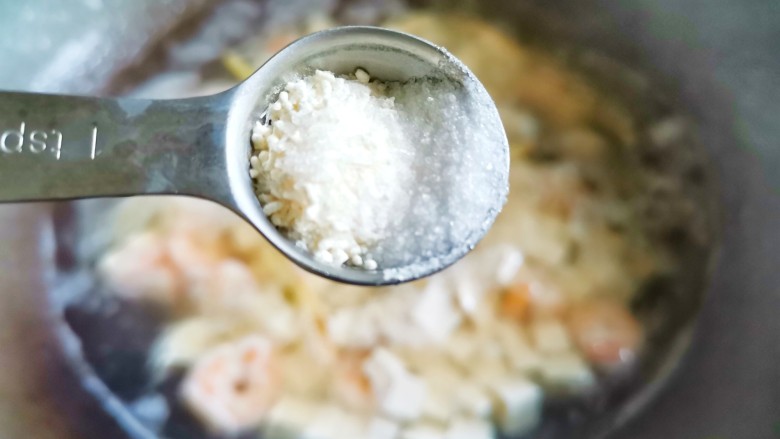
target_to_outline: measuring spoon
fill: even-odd
[[[232,210],[250,223],[272,244],[298,265],[311,272],[334,280],[361,285],[385,285],[408,281],[434,273],[454,263],[476,245],[498,214],[506,198],[507,184],[499,185],[493,193],[474,194],[494,201],[467,241],[450,246],[442,254],[425,261],[414,271],[401,267],[382,267],[372,271],[346,266],[333,266],[317,261],[273,226],[263,213],[249,176],[250,134],[252,126],[287,81],[315,69],[328,70],[340,74],[353,73],[359,66],[383,81],[399,81],[428,76],[444,76],[468,87],[470,97],[482,118],[499,128],[475,166],[495,172],[497,181],[508,179],[508,144],[495,106],[485,90],[463,64],[443,49],[408,34],[372,27],[347,26],[323,31],[301,38],[279,52],[250,77],[230,90],[211,96],[174,100],[149,100],[68,96],[0,91],[0,202],[16,202],[144,195],[186,195],[212,200]]]

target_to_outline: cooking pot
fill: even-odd
[[[776,341],[780,323],[772,314],[780,305],[780,295],[774,290],[780,277],[773,265],[780,255],[780,235],[770,228],[780,220],[779,177],[771,173],[772,165],[780,165],[780,154],[773,141],[780,128],[771,122],[780,109],[780,34],[780,7],[770,1],[574,0],[551,1],[507,1],[460,2],[465,7],[500,22],[521,34],[542,40],[565,40],[645,73],[671,91],[675,104],[692,114],[697,123],[698,134],[714,166],[720,201],[720,258],[711,273],[707,296],[698,319],[680,327],[663,360],[653,371],[653,377],[587,432],[590,438],[608,434],[616,438],[763,438],[780,437],[780,371],[775,364],[780,358],[780,345]],[[0,310],[3,326],[0,336],[0,434],[5,437],[67,438],[96,437],[146,437],[141,420],[130,412],[93,373],[91,365],[81,359],[79,341],[60,317],[57,298],[50,294],[63,273],[75,272],[72,250],[75,246],[73,209],[68,206],[20,205],[0,208],[0,271],[4,297]],[[123,75],[105,64],[115,60],[110,50],[128,42],[113,38],[86,50],[104,60],[49,81],[28,82],[6,76],[3,86],[28,89],[103,92],[119,89]],[[67,64],[67,57],[18,63],[19,71],[50,68],[54,61]],[[84,18],[94,18],[106,30],[113,14],[90,13],[88,7],[72,27],[83,28]],[[144,60],[143,49],[153,43],[150,39],[133,39],[128,32],[131,49],[121,51]],[[19,17],[36,2],[29,2],[4,17]],[[143,16],[145,2],[133,2],[136,19]],[[9,41],[16,37],[4,33],[10,26],[0,26],[0,40]],[[68,287],[77,290],[80,282],[89,282],[75,275]],[[122,9],[122,2],[104,1],[98,4]],[[14,65],[14,52],[9,52],[5,66]],[[199,9],[201,14],[224,13],[214,9]],[[99,78],[92,82],[73,80],[78,77]],[[156,31],[165,34],[171,27],[159,26]],[[680,363],[681,354],[690,343],[691,348]],[[698,322],[692,336],[688,330],[694,321]],[[416,1],[421,7],[434,2]]]

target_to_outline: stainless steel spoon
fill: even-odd
[[[276,247],[297,264],[310,272],[343,282],[366,285],[392,284],[431,274],[453,263],[476,245],[500,210],[506,197],[506,184],[493,193],[476,195],[495,199],[495,206],[486,212],[483,223],[474,225],[474,233],[462,250],[451,251],[428,262],[423,271],[415,270],[412,275],[386,276],[382,269],[370,271],[348,267],[334,267],[314,260],[310,254],[297,247],[273,226],[263,214],[248,173],[251,127],[282,85],[297,74],[315,69],[329,70],[338,73],[350,73],[360,66],[382,80],[405,80],[433,75],[445,75],[452,80],[471,83],[472,99],[496,122],[499,117],[491,98],[466,67],[444,50],[410,35],[373,27],[342,27],[316,33],[298,40],[278,53],[249,78],[232,89],[216,95],[178,100],[147,100],[66,96],[8,92],[0,92],[0,202],[13,202],[156,194],[188,195],[212,200],[232,210],[248,221]],[[483,159],[505,182],[508,172],[508,144],[502,131]]]

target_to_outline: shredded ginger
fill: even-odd
[[[391,219],[406,209],[413,176],[411,167],[414,156],[414,145],[406,135],[392,97],[382,96],[382,84],[370,83],[367,72],[358,69],[354,79],[337,77],[332,73],[318,70],[313,75],[288,83],[265,114],[271,124],[255,123],[252,138],[255,151],[251,159],[251,174],[257,183],[257,190],[264,212],[275,226],[281,229],[302,248],[312,253],[317,260],[334,265],[349,264],[367,269],[377,269],[377,263],[370,255],[370,249],[391,234]]]

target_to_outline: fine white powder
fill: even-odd
[[[318,260],[333,265],[345,264],[370,269],[382,268],[387,279],[406,280],[439,265],[438,257],[449,261],[448,254],[464,254],[486,230],[504,200],[496,201],[496,193],[506,195],[507,174],[505,157],[489,157],[484,154],[500,152],[505,140],[502,127],[488,123],[491,113],[479,118],[479,111],[495,111],[490,103],[469,101],[470,91],[462,84],[439,78],[424,78],[402,83],[383,83],[371,80],[367,72],[360,70],[347,77],[337,77],[332,73],[318,70],[314,74],[287,83],[275,102],[270,105],[263,120],[256,123],[252,134],[253,150],[250,169],[264,212],[275,226]]]
[[[264,212],[277,227],[283,228],[298,245],[311,252],[320,261],[336,265],[347,263],[371,269],[376,268],[376,263],[369,255],[371,248],[392,234],[391,223],[394,213],[404,211],[408,205],[408,193],[413,182],[411,167],[414,156],[414,144],[407,138],[392,98],[382,96],[368,84],[367,73],[360,71],[357,76],[363,80],[353,80],[335,77],[331,72],[318,71],[313,75],[287,84],[276,102],[270,106],[267,116],[273,123],[269,126],[257,122],[252,139],[257,153],[251,160],[251,173],[256,179]]]

